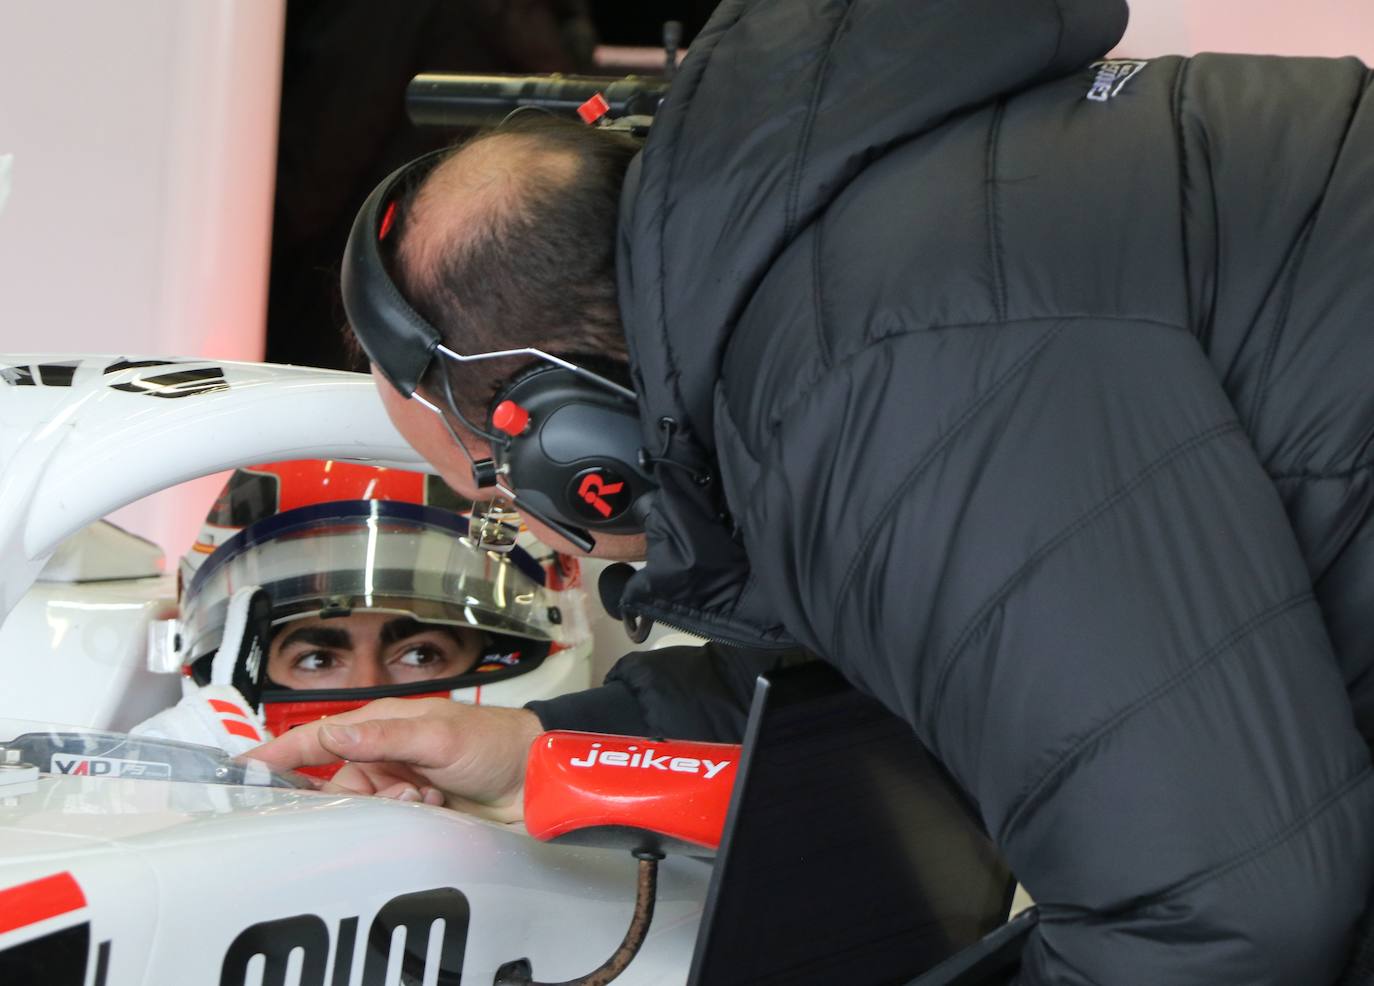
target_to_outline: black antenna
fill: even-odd
[[[682,25],[680,21],[671,20],[664,23],[663,30],[663,41],[665,56],[664,77],[666,81],[670,82],[674,79],[677,66],[678,52],[682,37]]]

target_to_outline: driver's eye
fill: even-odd
[[[292,661],[292,665],[295,669],[303,671],[323,671],[335,669],[340,663],[337,656],[327,651],[311,651],[298,656]]]
[[[445,656],[435,647],[431,645],[417,645],[403,649],[396,659],[400,664],[416,667],[428,667],[440,663],[445,660]]]

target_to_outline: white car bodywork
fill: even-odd
[[[283,788],[113,776],[149,770],[108,751],[90,758],[52,756],[40,775],[0,763],[0,974],[24,956],[57,956],[70,964],[32,981],[97,986],[212,984],[370,986],[398,983],[490,983],[501,964],[527,956],[538,979],[559,981],[591,972],[618,946],[632,913],[636,865],[627,852],[541,845],[520,830],[435,808]],[[0,748],[20,734],[67,729],[11,720],[35,720],[120,731],[177,700],[177,677],[149,671],[149,646],[175,594],[170,578],[158,573],[158,549],[110,527],[88,527],[130,501],[184,480],[249,463],[303,457],[332,457],[427,470],[387,421],[369,377],[332,371],[203,361],[151,362],[108,357],[0,356],[0,638]],[[643,949],[617,983],[684,983],[711,868],[701,860],[679,857],[661,865],[657,913]]]

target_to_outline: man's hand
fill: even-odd
[[[278,770],[348,761],[324,789],[443,805],[506,823],[522,818],[524,773],[529,747],[542,730],[538,717],[528,710],[465,705],[446,698],[408,699],[381,699],[358,709],[301,726],[246,754]]]

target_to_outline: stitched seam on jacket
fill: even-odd
[[[1348,780],[1339,786],[1284,828],[1249,850],[1209,871],[1205,872],[1187,880],[1146,903],[1155,903],[1196,889],[1250,862],[1287,841],[1303,830],[1331,807],[1339,802],[1352,790],[1369,779],[1374,769],[1366,763]]]
[[[1027,814],[1041,803],[1058,780],[1092,747],[1125,724],[1136,715],[1213,665],[1224,655],[1257,630],[1290,611],[1314,599],[1309,588],[1297,593],[1268,607],[1249,619],[1173,675],[1123,708],[1079,740],[1059,758],[1014,802],[1014,806],[999,829],[998,844],[1003,846]]]
[[[1069,323],[1084,321],[1146,325],[1186,333],[1186,328],[1175,323],[1150,318],[1125,315],[1088,314],[1041,315],[996,321],[939,324],[898,330],[866,338],[864,345],[845,356],[837,363],[830,366],[829,370],[841,369],[865,356],[870,348],[900,341],[912,336],[958,331],[993,330],[1042,324]],[[809,386],[805,392],[790,400],[772,415],[773,419],[772,430],[776,430],[779,421],[790,416],[796,405],[810,397],[812,392]],[[812,387],[817,383],[809,380]]]
[[[1294,294],[1296,283],[1315,224],[1321,200],[1305,220],[1296,242],[1292,259],[1292,266],[1283,278],[1279,308],[1266,345],[1248,420],[1254,427],[1258,427],[1259,416],[1267,395],[1269,378],[1280,340],[1286,325]]]
[[[833,48],[854,7],[850,0],[846,0],[845,10],[835,24],[826,42],[825,52],[818,68],[801,134],[789,183],[788,200],[784,218],[784,228],[781,242],[786,243],[792,240],[802,176],[823,88],[827,78]]]
[[[958,635],[941,661],[932,699],[921,705],[935,709],[939,708],[952,673],[968,644],[1028,573],[1079,533],[1126,501],[1135,492],[1180,457],[1218,438],[1241,430],[1240,423],[1233,419],[1212,426],[1168,448],[1128,481],[1082,513],[1028,556],[978,608]]]
[[[870,525],[848,565],[836,595],[837,611],[841,610],[861,561],[868,555],[872,543],[880,530],[910,487],[953,441],[1004,388],[1021,375],[1067,326],[1061,323],[1048,331],[1024,353],[966,408],[947,432],[925,451],[907,474],[898,484]],[[842,621],[837,619],[831,642],[831,654],[841,653],[840,641]]]
[[[1183,92],[1186,76],[1192,59],[1184,58],[1175,77],[1171,101],[1171,107],[1180,175],[1180,189],[1191,186],[1191,179],[1188,166],[1186,145],[1182,119]],[[1185,287],[1187,291],[1187,315],[1189,322],[1194,320],[1194,300],[1191,295],[1192,277],[1192,264],[1190,248],[1190,229],[1183,196],[1180,191],[1179,213],[1181,236],[1181,257]],[[1190,323],[1187,330],[1193,331]]]
[[[1202,289],[1205,295],[1195,298],[1192,293],[1192,266],[1188,219],[1182,192],[1180,192],[1179,204],[1182,235],[1182,252],[1189,322],[1204,352],[1209,352],[1215,329],[1216,313],[1221,294],[1213,279],[1205,279]],[[1176,79],[1172,109],[1180,171],[1180,189],[1193,185],[1193,176],[1188,168],[1187,149],[1188,145],[1183,130],[1182,108],[1184,83],[1184,76],[1192,64],[1192,58],[1184,58]],[[1201,140],[1197,151],[1203,159],[1211,216],[1210,237],[1212,241],[1212,254],[1209,260],[1212,270],[1220,270],[1221,224],[1215,171],[1212,166],[1210,153]],[[1205,314],[1202,309],[1203,296],[1208,299]]]
[[[729,32],[737,27],[749,12],[741,5],[739,14],[731,25],[722,29],[718,38],[712,45],[704,60],[701,68],[691,79],[690,87],[683,90],[684,81],[676,82],[678,99],[687,101],[682,122],[671,134],[663,153],[668,160],[657,211],[658,285],[658,333],[667,370],[665,382],[671,391],[673,404],[678,408],[686,408],[679,383],[680,373],[667,327],[667,281],[666,236],[669,194],[678,163],[681,133],[686,129],[686,121],[695,107],[694,99],[707,70]],[[641,160],[641,182],[643,177]]]
[[[1053,0],[1053,8],[1057,23],[1056,38],[1054,47],[1049,58],[1042,69],[1042,74],[1057,61],[1058,55],[1062,46],[1065,24],[1061,0]]]
[[[1211,868],[1155,893],[1132,901],[1122,907],[1101,911],[1089,911],[1084,918],[1084,909],[1060,905],[1047,905],[1042,910],[1042,920],[1078,924],[1094,924],[1112,920],[1123,914],[1136,914],[1212,882],[1268,853],[1304,830],[1321,815],[1374,775],[1374,768],[1366,764],[1321,798],[1295,819],[1264,840]]]
[[[1351,479],[1361,473],[1374,468],[1374,460],[1362,463],[1346,469],[1331,472],[1298,470],[1284,472],[1270,473],[1270,479],[1276,481],[1299,480],[1332,480]]]
[[[812,225],[813,247],[812,251],[813,309],[814,332],[820,361],[823,368],[829,371],[832,361],[832,355],[824,327],[821,269],[822,232],[824,216]]]
[[[1308,469],[1296,468],[1282,469],[1276,468],[1268,473],[1274,481],[1296,479],[1345,479],[1352,478],[1362,472],[1374,467],[1374,458],[1360,459],[1361,454],[1374,444],[1374,424],[1370,425],[1353,445],[1355,461],[1351,466],[1338,469]]]
[[[1187,328],[1176,323],[1144,316],[1098,314],[1094,313],[1057,313],[1050,315],[1037,315],[1001,320],[923,325],[867,337],[866,343],[880,343],[917,334],[964,330],[993,329],[1039,323],[1090,321],[1104,323],[1124,323],[1146,325],[1187,333]],[[859,350],[842,360],[846,363],[862,354],[863,350]]]
[[[1001,124],[1005,112],[1006,100],[998,100],[991,117],[985,151],[985,197],[986,231],[988,239],[989,263],[993,281],[993,306],[996,317],[999,321],[1006,319],[1007,300],[1003,269],[1000,222],[997,194],[997,170],[996,163]]]
[[[1353,101],[1340,139],[1325,178],[1321,193],[1305,221],[1296,246],[1292,268],[1284,279],[1282,301],[1262,362],[1249,420],[1258,427],[1259,418],[1271,387],[1270,377],[1280,340],[1285,330],[1308,246],[1326,202],[1335,173],[1343,159],[1350,134],[1364,98],[1366,86],[1361,86]],[[1367,70],[1365,82],[1370,78]]]

